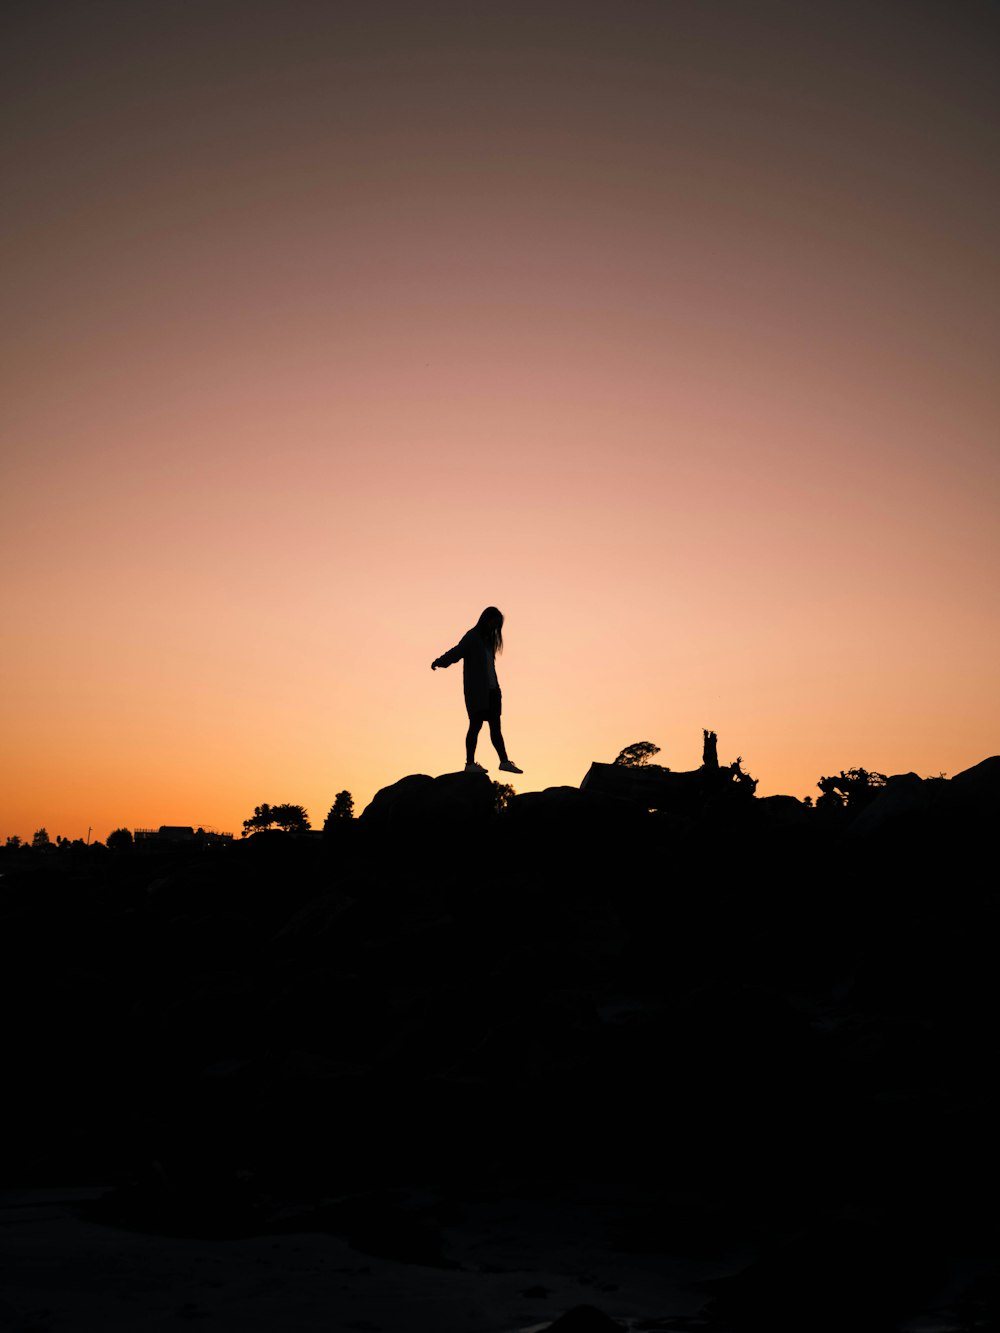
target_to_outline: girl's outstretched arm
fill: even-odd
[[[432,662],[432,670],[437,669],[439,667],[445,668],[456,663],[464,657],[464,649],[463,644],[462,642]]]

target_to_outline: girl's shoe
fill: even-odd
[[[467,773],[486,773],[487,769],[483,766],[475,762],[466,763],[464,771]]]
[[[499,766],[500,771],[508,772],[516,774],[522,774],[523,770],[516,766],[513,762],[508,759],[502,762]]]

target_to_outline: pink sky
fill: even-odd
[[[818,776],[848,767],[951,774],[1000,750],[998,591],[997,18],[987,6],[628,3],[617,5],[366,7],[215,3],[26,7],[8,27],[3,270],[2,517],[6,578],[0,837],[193,822],[236,831],[260,801],[304,803],[317,825],[344,786],[362,807],[377,788],[411,772],[452,772],[464,760],[460,669],[429,671],[490,602],[505,611],[504,727],[522,791],[580,781],[592,761],[649,738],[672,768],[696,767],[705,726],[760,779],[759,792],[814,793]]]

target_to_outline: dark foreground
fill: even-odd
[[[0,1211],[4,1266],[0,1327],[22,1330],[173,1328],[189,1320],[220,1329],[343,1329],[467,1333],[549,1327],[587,1333],[608,1329],[970,1330],[994,1327],[997,1291],[995,1199],[996,760],[973,783],[893,806],[881,821],[753,800],[659,815],[569,789],[523,798],[495,817],[486,780],[449,776],[410,799],[407,788],[320,842],[270,835],[192,852],[12,856],[0,866],[3,915],[7,1189]]]

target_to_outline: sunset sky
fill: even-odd
[[[954,773],[1000,750],[998,347],[998,7],[982,0],[831,3],[713,0],[426,4],[289,0],[59,2],[3,6],[2,521],[5,572],[0,835],[104,836],[117,825],[201,824],[235,832],[261,801],[304,803],[316,826],[345,786],[361,809],[378,788],[407,774],[452,772],[464,762],[461,669],[429,670],[490,603],[505,611],[504,728],[521,791],[580,782],[590,763],[648,738],[671,768],[697,767],[703,726],[717,729],[722,760],[741,754],[763,793],[814,794],[817,777],[859,764],[886,772]]]

